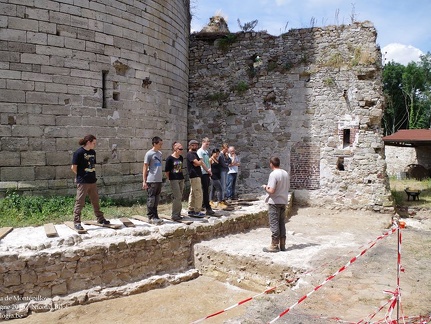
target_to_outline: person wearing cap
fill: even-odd
[[[202,173],[201,168],[203,161],[199,157],[197,153],[199,142],[195,140],[190,140],[188,144],[189,150],[186,157],[187,159],[187,166],[191,188],[190,189],[188,204],[188,216],[194,217],[203,218],[204,214],[200,212],[202,205],[203,196],[202,191],[201,179]]]
[[[211,169],[209,149],[210,141],[208,137],[202,138],[202,144],[200,149],[198,149],[197,153],[202,162],[201,167],[201,173],[202,171],[201,179],[203,199],[203,207],[206,211],[206,215],[213,215],[216,213],[212,209],[210,205],[210,198],[209,191],[210,185]]]
[[[158,207],[162,186],[163,175],[162,168],[162,154],[161,150],[163,142],[160,137],[157,136],[152,138],[152,143],[153,147],[146,154],[144,158],[143,175],[143,190],[147,190],[147,216],[150,223],[157,225],[164,223],[158,216]]]

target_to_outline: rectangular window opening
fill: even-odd
[[[351,143],[350,138],[350,129],[344,129],[343,132],[343,148],[350,146]]]

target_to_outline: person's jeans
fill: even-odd
[[[148,187],[147,192],[148,195],[147,200],[147,215],[148,219],[159,218],[157,208],[159,203],[162,185],[161,181],[156,183],[155,182],[153,183],[147,183]]]
[[[196,177],[194,178],[190,178],[190,185],[191,185],[188,203],[188,209],[189,211],[200,212],[202,207],[202,188],[201,179],[200,177]]]
[[[210,194],[210,200],[218,202],[222,201],[222,189],[221,180],[216,179],[218,180],[211,179],[211,184],[210,189],[211,187]],[[217,198],[215,200],[214,198],[217,194]]]
[[[227,191],[226,195],[227,199],[233,199],[235,196],[235,190],[237,175],[237,173],[228,173],[227,180]]]
[[[182,198],[184,187],[184,180],[170,180],[171,187],[173,196],[172,207],[172,218],[175,219],[180,218],[181,214],[182,206],[181,200],[182,202]]]
[[[227,182],[228,170],[223,171],[222,169],[221,174],[221,179],[220,179],[222,191],[222,199],[220,200],[225,200],[227,196],[227,191],[226,193],[227,187]]]
[[[285,238],[286,236],[285,218],[286,212],[286,205],[282,204],[268,204],[268,210],[269,226],[271,231],[271,235],[272,239],[277,240],[281,238]]]
[[[85,205],[85,200],[87,195],[89,196],[93,209],[95,216],[99,219],[103,219],[104,215],[102,211],[100,211],[99,198],[97,187],[96,183],[77,183],[77,191],[74,209],[74,223],[81,223],[81,212]]]
[[[210,175],[208,174],[203,174],[201,178],[202,189],[203,201],[203,207],[207,209],[210,209],[211,207],[209,203],[210,198],[209,195],[210,179]]]

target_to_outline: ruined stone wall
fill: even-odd
[[[78,140],[90,132],[97,137],[97,170],[100,192],[111,197],[132,197],[142,195],[142,169],[145,152],[150,149],[152,136],[161,136],[165,143],[165,157],[170,151],[170,143],[175,140],[186,141],[188,86],[189,0],[174,1],[86,0],[65,1],[61,0],[37,0],[15,1],[0,0],[0,147],[2,156],[0,160],[0,197],[7,189],[46,194],[71,194],[75,192],[70,166],[72,154],[78,147]]]
[[[383,107],[381,72],[381,53],[376,44],[376,30],[370,22],[349,25],[293,30],[278,37],[262,33],[213,34],[199,33],[191,35],[190,56],[190,83],[188,136],[198,138],[208,136],[216,147],[225,141],[236,147],[242,161],[238,182],[238,192],[258,192],[262,183],[266,183],[269,173],[268,160],[270,156],[277,155],[281,158],[282,166],[291,171],[291,184],[297,203],[354,208],[380,209],[388,203],[389,192],[380,126]],[[337,171],[336,164],[338,157],[344,157],[345,171]]]

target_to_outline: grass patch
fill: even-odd
[[[0,227],[10,226],[12,227],[39,226],[48,223],[52,223],[56,224],[73,220],[73,210],[75,202],[75,197],[55,196],[51,197],[31,196],[23,196],[15,192],[8,192],[4,198],[0,199]],[[101,209],[105,214],[106,218],[116,218],[124,216],[129,216],[137,214],[145,215],[146,211],[145,200],[133,201],[122,199],[115,199],[101,197],[100,202]],[[81,220],[94,220],[95,218],[91,204],[87,198],[86,205],[82,211]]]
[[[392,195],[394,202],[398,205],[418,208],[431,209],[431,180],[430,178],[420,181],[412,179],[405,179],[401,180],[394,178],[390,178],[390,186]],[[420,199],[414,201],[411,199],[407,202],[407,195],[404,190],[407,188],[414,190],[421,190]]]

